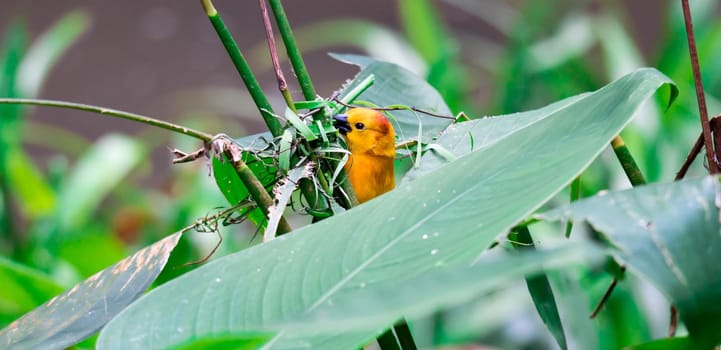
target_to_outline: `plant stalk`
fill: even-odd
[[[701,151],[703,147],[704,141],[702,132],[697,139],[697,140],[687,156],[682,166],[677,173],[675,177],[676,181],[683,179],[688,171],[693,162]],[[710,121],[714,123],[714,120]]]
[[[203,6],[209,19],[231,59],[235,67],[242,79],[267,126],[273,136],[277,137],[282,134],[283,128],[280,122],[273,114],[273,109],[258,82],[250,67],[224,22],[210,0],[200,0]]]
[[[681,0],[682,5],[689,49],[690,58],[691,62],[700,117],[708,165],[710,174],[714,174],[718,172],[714,149],[712,143],[712,139],[704,90],[700,70],[698,55],[690,9],[688,0]]]
[[[282,37],[287,54],[297,78],[302,92],[305,99],[309,101],[315,100],[317,95],[301,54],[296,42],[289,22],[282,4],[280,0],[269,0],[270,5],[274,15],[275,20]],[[325,117],[323,108],[312,116],[314,120],[323,120]]]
[[[550,331],[553,325],[561,325],[561,320],[559,315],[555,297],[547,273],[543,272],[536,275],[526,275],[525,280],[528,291],[534,303],[535,308],[543,323],[547,325]],[[535,251],[536,247],[528,226],[519,226],[513,229],[516,238],[511,241],[514,249],[519,252],[528,250]],[[561,349],[568,348],[565,335],[561,335],[551,332]]]
[[[570,201],[571,203],[578,200],[580,197],[581,179],[581,175],[580,175],[574,179],[570,186]],[[571,234],[573,226],[573,220],[568,220],[566,227],[565,234],[566,238],[569,238]]]
[[[644,176],[624,142],[620,135],[616,135],[611,142],[611,145],[628,179],[634,187],[646,184],[647,182]],[[591,314],[590,318],[595,318],[610,297],[615,288],[618,283],[618,279],[614,278],[599,302]],[[625,266],[621,265],[621,273],[625,273]]]
[[[283,73],[278,56],[276,43],[265,0],[259,0],[259,4],[264,24],[268,45],[272,63],[277,80],[279,89],[288,107],[295,113],[297,113],[296,106],[288,89],[288,85]]]
[[[125,119],[153,126],[189,136],[208,142],[212,140],[213,135],[165,121],[123,111],[101,107],[90,105],[60,101],[33,99],[5,98],[0,98],[0,104],[16,104],[33,105],[71,109],[95,113],[108,116]]]
[[[401,320],[394,325],[394,331],[399,342],[401,346],[401,349],[406,350],[417,350],[417,345],[416,345],[409,327],[405,320]]]
[[[381,350],[401,350],[400,345],[393,331],[393,327],[388,329],[376,339]]]
[[[634,187],[646,184],[647,182],[644,176],[624,142],[620,135],[616,135],[611,142],[611,145],[628,179]]]
[[[231,162],[236,172],[251,196],[266,217],[268,217],[268,208],[272,206],[274,202],[272,198],[258,179],[239,154],[227,149],[224,153]],[[284,217],[281,217],[276,231],[278,235],[284,234],[293,230]]]

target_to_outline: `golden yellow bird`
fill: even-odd
[[[348,146],[351,155],[344,167],[359,202],[362,203],[391,190],[395,187],[394,163],[395,153],[395,133],[392,124],[381,112],[366,108],[353,108],[348,110],[346,114],[336,115],[334,125],[344,137]]]

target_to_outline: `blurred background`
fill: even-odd
[[[679,0],[526,1],[427,0],[365,1],[361,5],[329,0],[285,1],[286,10],[318,92],[327,97],[357,72],[357,68],[331,59],[327,52],[357,52],[396,63],[421,75],[440,91],[455,114],[462,111],[474,118],[533,109],[582,92],[594,90],[639,67],[655,67],[673,79],[681,90],[678,101],[666,111],[666,95],[645,106],[623,136],[650,182],[671,181],[700,132]],[[14,303],[0,304],[0,327],[72,284],[117,261],[133,251],[183,227],[226,204],[202,163],[171,166],[167,146],[192,151],[201,145],[194,140],[126,121],[63,109],[2,107],[0,117],[0,177],[2,238],[0,249],[7,283],[18,284]],[[0,97],[31,97],[85,103],[128,111],[184,124],[211,133],[223,132],[238,137],[264,131],[264,125],[198,1],[146,2],[29,0],[4,3],[0,18],[0,68]],[[530,299],[517,303],[526,288],[522,286],[419,323],[424,344],[488,344],[502,348],[553,348],[552,342],[535,314]],[[647,307],[641,300],[660,300],[645,284],[631,279],[608,305],[613,318],[624,312],[628,322],[609,326],[600,318],[592,335],[574,332],[580,348],[616,348],[663,334],[667,308],[661,300]],[[275,107],[283,106],[270,63],[258,6],[254,1],[216,1],[215,5],[230,28]],[[710,114],[721,114],[721,7],[717,0],[692,0],[693,13]],[[583,176],[582,195],[630,186],[612,153],[605,152]],[[577,271],[572,277],[556,276],[556,282],[585,307],[592,307],[611,279],[601,271]],[[158,284],[192,268],[179,265],[204,256],[216,244],[213,234],[194,234],[180,244]],[[217,256],[249,246],[255,229],[248,225],[223,229],[225,240]],[[284,69],[297,100],[301,95],[285,61]],[[568,279],[585,282],[586,291],[574,290]],[[691,173],[704,173],[702,161],[697,161]],[[568,194],[563,193],[551,205],[567,202]]]

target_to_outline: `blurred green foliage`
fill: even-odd
[[[215,207],[224,202],[202,165],[181,167],[157,187],[150,189],[142,184],[158,165],[153,164],[148,152],[153,148],[166,145],[152,143],[158,139],[181,146],[197,147],[181,139],[172,139],[165,135],[155,138],[153,134],[147,133],[136,138],[110,133],[94,141],[88,140],[71,126],[62,128],[35,123],[28,119],[29,106],[1,105],[0,111],[0,192],[2,199],[0,214],[0,252],[4,258],[0,275],[3,282],[2,300],[0,304],[0,328],[6,325],[65,289],[125,257],[130,253],[192,223],[197,219],[214,213]],[[30,40],[25,23],[19,19],[5,28],[0,53],[0,96],[35,98],[55,63],[90,26],[90,14],[79,10],[66,14],[37,38]],[[167,268],[155,283],[159,284],[195,267],[183,264],[199,259],[212,249],[218,238],[213,234],[199,233],[181,241],[171,258]],[[229,234],[226,243],[219,251],[220,255],[246,247],[251,241],[243,228],[240,235]],[[45,164],[37,164],[29,150],[29,139],[56,154]],[[68,149],[80,144],[85,149]]]

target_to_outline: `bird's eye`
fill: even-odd
[[[362,130],[366,127],[365,126],[364,124],[359,122],[355,124],[355,128],[358,130]]]

